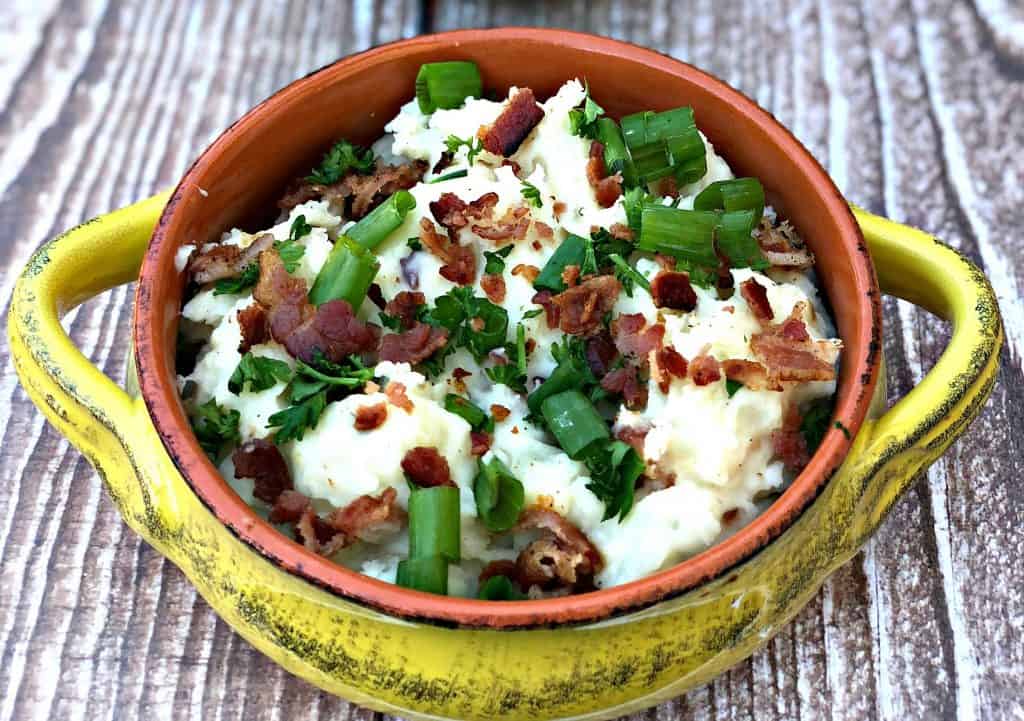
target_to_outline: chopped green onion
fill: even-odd
[[[346,231],[345,235],[370,250],[374,250],[393,232],[402,225],[408,212],[416,207],[416,200],[407,190],[399,190],[392,194],[389,198]]]
[[[632,186],[636,184],[636,173],[618,125],[614,120],[603,116],[597,122],[597,139],[604,145],[604,158],[607,171],[610,175],[621,171],[625,185]]]
[[[765,198],[763,186],[756,178],[747,177],[721,181],[716,181],[710,184],[696,196],[693,206],[695,210],[720,210],[729,211],[753,210],[756,221],[760,219],[764,212]]]
[[[720,213],[709,211],[686,210],[655,204],[645,204],[642,210],[641,231],[637,246],[642,250],[670,255],[696,265],[715,268],[720,264],[715,249],[715,242],[733,267],[762,267],[764,263],[759,246],[751,234],[755,220],[753,211],[749,210]]]
[[[612,253],[608,257],[617,269],[616,276],[623,275],[634,283],[639,285],[649,292],[651,291],[651,285],[647,278],[629,264],[621,255]]]
[[[584,370],[578,366],[572,357],[568,355],[552,372],[527,398],[527,404],[531,412],[535,414],[540,412],[542,403],[548,398],[565,391],[579,388],[584,377]]]
[[[507,531],[515,525],[524,506],[524,489],[522,484],[497,457],[492,457],[488,463],[480,462],[478,472],[474,484],[474,493],[479,517],[489,531],[496,533]]]
[[[575,460],[579,460],[597,443],[608,440],[610,436],[606,423],[591,402],[580,391],[573,389],[550,396],[541,403],[541,412],[548,427],[564,451]]]
[[[528,597],[520,591],[518,587],[506,576],[502,575],[490,577],[480,586],[477,597],[481,600],[498,601],[511,601],[524,600]]]
[[[399,562],[396,577],[396,585],[415,590],[441,595],[447,595],[448,589],[448,562],[444,557],[438,556],[433,557],[406,559]]]
[[[695,123],[692,107],[681,107],[658,113],[648,111],[625,116],[621,121],[622,134],[640,181],[646,184],[672,174],[680,184],[688,184],[700,179],[706,172],[706,149]]]
[[[380,267],[379,263],[373,253],[365,247],[345,236],[339,236],[319,273],[309,294],[310,302],[318,306],[330,301],[339,299],[347,301],[355,312],[359,309]]]
[[[753,229],[761,217],[755,215],[755,210],[741,210],[721,213],[717,235],[718,248],[729,260],[732,267],[749,267],[757,269],[766,268],[767,264],[757,241],[752,234]]]
[[[460,169],[434,178],[429,181],[431,184],[444,182],[450,180],[466,177],[468,174],[468,169]]]
[[[482,79],[478,68],[475,63],[464,61],[449,61],[425,64],[420,67],[415,83],[416,97],[421,111],[425,114],[433,113],[437,109],[452,109],[461,107],[468,97],[480,97],[482,93]]]
[[[730,398],[736,394],[740,389],[744,387],[742,382],[731,379],[726,379],[726,389],[728,394]]]
[[[550,257],[533,284],[535,288],[549,290],[555,293],[561,293],[566,287],[561,275],[565,268],[570,265],[582,266],[588,243],[584,238],[570,233]]]
[[[444,404],[445,410],[462,418],[476,431],[487,430],[493,430],[493,421],[483,410],[464,397],[451,393],[445,395]]]
[[[447,485],[413,490],[410,494],[408,504],[409,528],[409,556],[413,559],[441,556],[453,563],[459,563],[461,558],[460,547],[460,510],[459,489],[454,486]]]

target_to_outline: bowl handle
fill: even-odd
[[[887,511],[918,474],[938,458],[980,412],[996,381],[1004,332],[995,295],[982,271],[963,255],[924,232],[869,213],[854,206],[854,212],[870,251],[882,291],[913,303],[952,323],[952,339],[936,364],[910,392],[877,419],[866,422],[868,433],[858,434],[857,444],[865,443],[862,451],[855,448],[850,454],[858,462],[874,466],[861,477],[868,479],[862,495],[865,513],[857,514],[861,522],[854,532],[859,543],[878,526]]]
[[[61,318],[76,306],[99,293],[136,279],[152,232],[170,194],[166,192],[86,222],[48,242],[33,255],[16,283],[8,318],[8,333],[16,371],[31,400],[60,432],[95,466],[126,517],[143,517],[151,500],[142,488],[132,454],[132,440],[144,426],[145,407],[107,377],[78,350],[61,325]]]

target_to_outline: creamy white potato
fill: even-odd
[[[835,382],[788,384],[784,391],[740,389],[730,397],[724,377],[703,387],[673,376],[666,393],[651,379],[647,407],[641,411],[618,410],[613,429],[646,429],[642,455],[650,471],[675,480],[669,488],[639,492],[633,510],[623,519],[602,520],[605,505],[590,491],[587,466],[569,458],[546,432],[528,421],[525,397],[492,382],[469,354],[462,348],[448,358],[445,371],[433,382],[406,364],[378,363],[374,375],[403,383],[414,406],[410,412],[389,405],[387,419],[375,430],[356,431],[353,421],[357,408],[387,401],[383,392],[354,394],[329,405],[305,438],[281,446],[297,490],[328,507],[341,507],[361,496],[394,487],[404,508],[409,493],[400,464],[405,451],[416,446],[434,446],[447,461],[461,493],[464,566],[451,568],[450,592],[475,593],[475,573],[491,559],[515,558],[518,540],[507,535],[493,539],[478,522],[472,487],[478,461],[471,453],[470,425],[443,407],[444,394],[458,389],[482,409],[503,405],[510,415],[497,424],[486,460],[497,456],[524,485],[527,506],[543,503],[567,518],[590,538],[605,560],[595,582],[601,588],[638,579],[709,547],[757,514],[757,498],[783,489],[788,477],[773,453],[772,436],[781,426],[787,405],[832,396]],[[544,314],[526,319],[535,290],[529,280],[510,271],[520,265],[541,268],[569,232],[587,236],[593,228],[627,222],[621,197],[611,208],[600,208],[585,174],[590,141],[570,133],[569,112],[585,98],[584,86],[573,79],[542,105],[546,115],[511,159],[520,164],[520,177],[485,152],[470,167],[463,147],[449,167],[411,188],[417,206],[376,251],[381,267],[376,279],[387,299],[412,288],[425,294],[428,304],[457,286],[438,274],[442,262],[428,252],[411,253],[406,240],[419,235],[420,218],[430,217],[429,203],[449,191],[468,201],[492,191],[499,197],[496,215],[523,202],[523,179],[538,188],[543,204],[529,213],[554,231],[552,237],[538,236],[536,223],[505,259],[506,308],[512,333],[520,322],[537,345],[529,360],[528,379],[546,378],[556,366],[549,349],[563,334],[548,328]],[[183,318],[212,329],[193,372],[180,380],[194,385],[194,403],[213,400],[239,413],[242,440],[268,437],[267,418],[286,406],[284,382],[260,392],[231,393],[227,383],[240,358],[237,311],[254,302],[250,293],[218,296],[204,289],[185,304]],[[719,359],[753,359],[749,340],[762,327],[740,293],[721,301],[714,290],[697,288],[697,308],[689,313],[656,308],[649,294],[640,287],[618,299],[613,313],[638,313],[665,326],[665,341],[688,359],[705,352]],[[472,99],[461,108],[423,115],[414,100],[403,107],[374,148],[391,159],[439,162],[448,136],[472,137],[499,115],[504,103]],[[786,318],[798,303],[806,303],[805,324],[813,339],[830,339],[836,334],[811,282],[802,274],[764,274],[737,268],[732,273],[735,287],[754,276],[765,289],[776,319]],[[297,242],[307,248],[294,275],[312,284],[344,222],[324,201],[310,201],[297,206],[266,232],[285,240],[294,219],[302,214],[314,230]],[[336,559],[379,579],[394,581],[397,564],[406,550],[404,534],[383,545],[345,549]],[[712,181],[733,178],[728,165],[705,139],[709,172],[699,181],[682,189],[678,206],[691,209],[695,195]],[[484,265],[483,253],[497,246],[463,229],[460,240],[475,249],[478,281]],[[295,364],[283,347],[273,342],[255,346],[251,352]],[[231,478],[233,468],[228,460],[222,468],[249,503],[266,510],[251,494],[251,484]],[[640,273],[652,279],[659,270],[655,260],[639,254],[633,258]],[[246,247],[256,236],[232,230],[223,241]],[[377,322],[377,308],[367,301],[358,312],[361,319]],[[433,184],[427,181],[462,168],[467,176]],[[455,367],[471,372],[462,385],[451,377]],[[553,212],[556,201],[566,206],[560,214]]]

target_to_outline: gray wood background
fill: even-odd
[[[1024,719],[1024,486],[1018,474],[1024,413],[1022,365],[1024,224],[1024,9],[1017,0],[795,0],[756,3],[732,0],[521,2],[438,0],[127,2],[100,0],[2,0],[0,8],[0,291],[6,306],[13,281],[32,249],[64,228],[168,186],[219,131],[253,104],[313,68],[378,43],[440,29],[509,24],[573,27],[646,44],[708,69],[752,96],[794,131],[827,166],[848,198],[876,212],[923,227],[965,252],[985,268],[1001,298],[1009,340],[994,398],[968,434],[907,494],[872,542],[758,655],[707,686],[645,714],[660,720],[877,719]],[[4,345],[0,360],[0,721],[39,719],[370,719],[374,714],[322,693],[271,664],[219,621],[177,570],[125,528],[90,467],[37,413],[18,386]],[[916,383],[939,355],[949,335],[942,322],[891,299],[886,305],[889,393],[897,398]],[[131,288],[118,288],[69,315],[68,328],[83,350],[112,376],[121,379],[129,337]]]

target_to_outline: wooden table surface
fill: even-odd
[[[866,549],[830,580],[799,617],[753,658],[708,685],[644,715],[662,720],[720,719],[1024,719],[1024,486],[1019,475],[1024,408],[1022,368],[1024,217],[1024,9],[1017,0],[791,0],[756,3],[739,0],[504,2],[386,0],[269,2],[112,2],[105,0],[3,0],[0,15],[0,287],[6,305],[16,275],[34,248],[64,228],[169,186],[217,133],[257,101],[318,66],[375,44],[440,29],[509,24],[573,27],[648,45],[707,69],[751,95],[792,130],[828,168],[849,199],[876,212],[925,228],[972,257],[991,277],[1004,311],[1008,341],[999,383],[978,422],[907,494]],[[270,663],[218,619],[178,571],[124,526],[91,468],[37,413],[17,384],[6,346],[0,349],[0,721],[36,719],[368,719],[375,714],[320,692]],[[885,307],[890,396],[897,398],[920,380],[949,339],[946,325],[923,312],[889,299]],[[122,380],[129,337],[131,288],[124,287],[89,302],[66,320],[82,349],[113,377]]]

